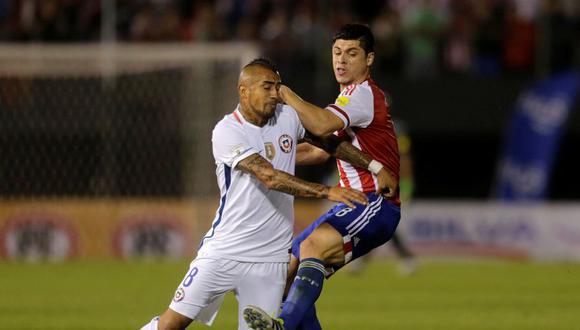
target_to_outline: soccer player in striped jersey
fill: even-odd
[[[245,66],[240,75],[238,86],[240,103],[232,113],[225,116],[216,126],[213,132],[212,140],[218,183],[221,193],[220,205],[212,226],[202,241],[197,255],[179,286],[169,307],[160,317],[153,318],[142,330],[172,329],[184,329],[194,320],[211,325],[217,314],[225,293],[234,291],[239,302],[239,329],[247,329],[240,310],[249,303],[273,313],[278,310],[286,282],[293,227],[293,196],[322,198],[359,208],[367,204],[367,197],[361,192],[349,187],[331,187],[302,180],[293,175],[296,162],[296,142],[306,139],[318,144],[337,157],[351,161],[363,167],[370,159],[349,143],[342,142],[337,139],[318,139],[307,135],[295,110],[288,106],[279,103],[278,91],[281,79],[277,71],[268,60],[258,59]],[[389,176],[383,171],[378,187],[385,187]],[[308,154],[300,156],[301,161],[308,162]]]
[[[291,263],[293,269],[299,260],[298,268],[279,318],[272,317],[258,307],[248,306],[244,311],[244,317],[249,326],[255,329],[321,329],[316,317],[314,305],[322,290],[324,279],[346,264],[388,241],[392,236],[400,220],[400,203],[398,190],[399,168],[399,154],[394,126],[389,111],[389,106],[384,93],[370,77],[370,69],[374,59],[374,38],[368,26],[357,24],[346,24],[333,37],[332,56],[334,73],[341,91],[334,103],[323,109],[303,100],[286,86],[281,86],[279,93],[282,100],[296,110],[304,127],[316,136],[335,135],[350,142],[372,158],[365,168],[355,167],[338,159],[337,164],[340,175],[340,186],[354,188],[366,194],[370,202],[365,207],[353,208],[343,204],[337,205],[320,218],[294,239],[292,251],[294,258]],[[378,181],[376,174],[386,168],[391,176],[388,186],[391,191],[387,194],[376,194]],[[311,146],[300,146],[305,152],[308,148],[312,154],[320,154],[323,160],[326,153]]]

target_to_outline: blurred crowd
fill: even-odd
[[[19,42],[79,42],[109,40],[149,42],[186,41],[252,41],[261,43],[266,53],[281,62],[290,61],[314,66],[319,61],[314,54],[323,54],[326,61],[331,34],[336,28],[346,22],[365,22],[371,26],[377,37],[378,67],[390,74],[404,74],[408,77],[425,77],[446,73],[493,75],[504,73],[522,73],[539,70],[548,73],[578,66],[580,30],[580,0],[370,0],[366,1],[328,0],[101,0],[0,0],[0,40]]]

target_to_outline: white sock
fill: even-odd
[[[159,316],[156,316],[147,324],[143,326],[140,330],[158,330],[158,326]]]

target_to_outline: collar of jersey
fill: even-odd
[[[256,125],[246,120],[241,111],[240,110],[240,106],[238,103],[238,105],[234,111],[233,115],[236,116],[237,114],[237,118],[241,121],[243,125],[246,125],[253,128],[258,129],[262,129],[262,127]]]

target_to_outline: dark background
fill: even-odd
[[[240,1],[111,1],[115,16],[99,1],[54,0],[48,1],[2,0],[0,4],[0,41],[22,43],[148,42],[187,42],[192,43],[241,41],[257,43],[266,55],[278,63],[283,80],[304,98],[322,106],[332,102],[338,93],[330,64],[331,34],[342,24],[355,21],[369,24],[375,33],[377,58],[371,75],[393,99],[392,114],[396,120],[404,122],[412,139],[417,198],[488,198],[508,121],[517,96],[534,82],[559,72],[579,69],[580,7],[576,1],[542,0],[516,3],[509,1]],[[0,77],[0,197],[39,196],[178,196],[186,194],[181,184],[183,140],[170,123],[178,100],[170,93],[182,85],[184,72],[160,72],[119,79],[115,91],[102,91],[102,78],[64,79]],[[580,199],[579,182],[580,109],[577,102],[571,114],[557,154],[548,196],[553,200]],[[153,78],[165,82],[166,89],[151,94],[146,98],[125,98],[137,85],[142,86]],[[329,165],[297,170],[305,178],[319,180],[333,166]],[[67,95],[84,93],[99,95],[84,103],[71,100]],[[429,49],[426,55],[414,47],[419,43]],[[112,130],[109,140],[103,140],[102,130]],[[119,110],[116,101],[121,99],[127,103]],[[140,114],[139,120],[132,120],[135,112]],[[107,167],[112,158],[115,165]]]

